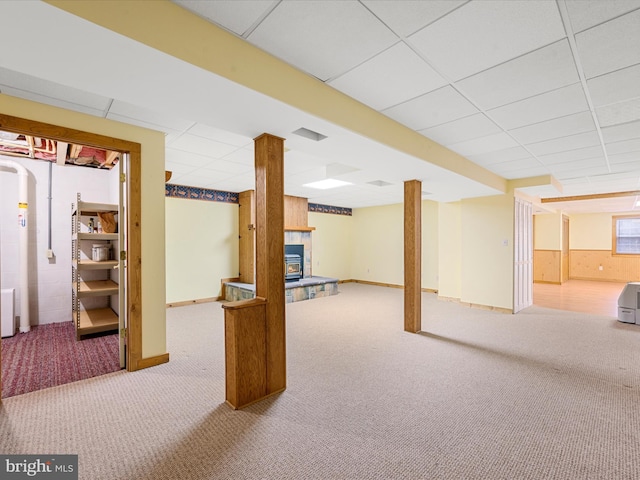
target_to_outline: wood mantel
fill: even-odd
[[[309,231],[314,231],[316,227],[300,226],[285,226],[283,231],[305,231],[305,232]]]

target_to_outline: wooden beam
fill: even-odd
[[[69,154],[70,158],[74,159],[78,158],[82,149],[82,146],[77,144],[72,144],[71,147]]]
[[[541,203],[549,203],[558,202],[575,201],[601,199],[622,197],[635,196],[640,195],[640,190],[635,190],[633,191],[617,192],[598,194],[594,194],[575,196],[544,198],[541,199]]]
[[[107,150],[106,152],[105,159],[105,166],[109,167],[110,168],[118,157],[119,156],[119,152],[111,151]]]
[[[68,144],[65,142],[57,142],[56,163],[58,165],[64,166],[66,162]]]
[[[254,139],[255,146],[256,204],[255,216],[256,223],[256,296],[267,299],[266,312],[267,331],[266,335],[267,349],[267,393],[272,394],[286,389],[285,295],[284,262],[284,139],[268,134],[264,134]]]
[[[421,330],[421,204],[421,181],[415,180],[405,181],[404,188],[404,330],[415,334]]]

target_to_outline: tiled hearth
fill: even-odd
[[[285,295],[286,303],[290,303],[338,294],[338,279],[326,277],[308,277],[298,281],[288,282],[285,285]],[[255,285],[236,282],[230,282],[225,284],[225,300],[230,301],[235,301],[255,298]]]

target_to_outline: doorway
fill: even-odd
[[[98,149],[102,149],[119,153],[124,160],[122,165],[126,164],[127,174],[119,177],[126,181],[122,184],[127,200],[127,210],[122,213],[121,225],[128,235],[119,251],[126,251],[126,256],[121,257],[126,268],[120,269],[121,287],[126,297],[121,309],[125,323],[117,330],[120,339],[122,356],[128,371],[138,370],[140,366],[142,340],[141,325],[141,260],[140,227],[141,197],[140,193],[141,147],[136,143],[86,132],[0,114],[0,130],[18,134],[50,139],[57,142],[82,145]],[[2,362],[6,360],[0,356]]]

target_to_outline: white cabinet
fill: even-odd
[[[109,331],[117,331],[119,326],[118,315],[118,297],[119,293],[118,276],[118,233],[106,233],[98,229],[99,214],[107,214],[117,218],[118,205],[98,203],[82,202],[78,192],[77,202],[72,208],[72,275],[73,289],[72,298],[73,320],[75,324],[77,341],[84,335]]]

